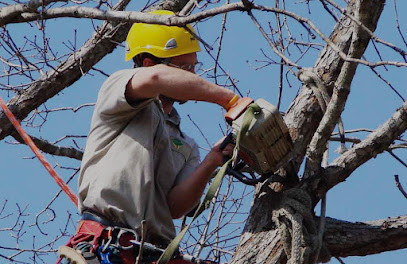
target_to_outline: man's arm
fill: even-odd
[[[206,185],[215,169],[223,164],[223,155],[230,155],[233,150],[233,146],[229,145],[222,151],[218,148],[223,139],[214,145],[214,146],[190,177],[186,179],[182,182],[171,189],[167,199],[171,214],[174,219],[182,217],[192,210],[200,199],[204,191]]]
[[[127,85],[126,90],[126,98],[129,102],[155,97],[159,95],[164,95],[171,98],[182,101],[193,100],[215,103],[223,107],[227,105],[234,95],[232,91],[214,84],[195,74],[187,71],[161,64],[148,67],[142,67],[136,74],[136,78],[132,78]]]

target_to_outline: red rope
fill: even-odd
[[[51,166],[44,156],[29,136],[23,129],[13,114],[4,102],[0,96],[0,103],[1,107],[8,118],[23,139],[27,145],[28,145],[38,158],[60,187],[68,196],[73,203],[77,206],[78,204],[78,199],[77,197],[70,188],[60,177],[57,173]]]

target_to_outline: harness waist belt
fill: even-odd
[[[115,226],[120,227],[129,228],[128,226],[122,223],[116,223],[111,221],[104,217],[92,212],[89,211],[85,211],[82,213],[81,220],[85,220],[94,221],[99,223],[106,227],[112,226],[113,227]]]

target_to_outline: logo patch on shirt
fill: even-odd
[[[173,153],[175,159],[178,160],[181,158],[183,159],[183,162],[187,162],[190,157],[192,149],[188,142],[176,136],[171,136],[170,140],[171,140],[172,145],[171,147],[174,154]]]
[[[171,140],[172,140],[173,145],[175,148],[175,149],[179,150],[184,144],[182,141],[176,138],[172,138]]]

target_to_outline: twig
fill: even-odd
[[[344,260],[343,262],[342,259],[340,257],[335,257],[341,264],[345,264]]]
[[[407,194],[401,184],[399,180],[399,175],[394,175],[396,183],[396,185],[405,198],[407,199]]]
[[[393,156],[393,157],[403,165],[406,167],[407,167],[407,164],[396,155],[390,150],[389,149],[388,153]]]
[[[199,131],[206,142],[208,146],[208,147],[212,147],[212,145],[207,138],[201,129],[196,123],[196,122],[192,120],[191,116],[189,114],[187,115],[190,120],[198,130]]]

